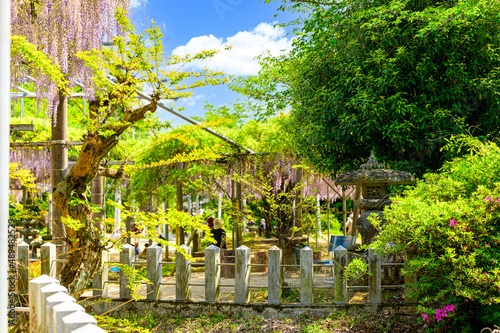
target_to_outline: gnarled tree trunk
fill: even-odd
[[[85,194],[87,187],[96,175],[102,175],[107,177],[118,178],[122,176],[123,169],[115,170],[109,170],[99,169],[100,163],[104,157],[109,152],[118,144],[120,135],[132,124],[144,118],[146,111],[155,112],[159,96],[153,96],[151,103],[135,110],[124,111],[120,121],[114,125],[105,127],[107,130],[111,129],[115,134],[107,136],[100,135],[99,131],[87,133],[84,137],[84,142],[79,156],[75,164],[63,181],[58,184],[53,192],[53,199],[61,210],[63,217],[78,221],[82,227],[75,229],[66,224],[67,261],[61,273],[61,284],[67,287],[71,295],[77,299],[83,292],[85,288],[100,265],[101,255],[104,246],[103,239],[99,230],[94,224],[88,198]],[[89,107],[90,112],[96,112],[100,101],[93,101]]]

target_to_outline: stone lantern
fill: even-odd
[[[355,202],[356,207],[363,211],[357,220],[356,226],[362,236],[362,241],[363,245],[372,243],[374,238],[379,232],[367,218],[372,214],[377,215],[383,225],[386,221],[383,216],[382,209],[392,203],[389,197],[388,185],[407,184],[415,183],[414,177],[409,173],[401,171],[385,169],[383,164],[377,162],[372,150],[369,160],[364,164],[360,166],[360,170],[344,173],[338,176],[336,181],[336,185],[350,185],[361,186],[361,191],[363,198]]]

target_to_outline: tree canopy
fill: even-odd
[[[500,123],[498,78],[500,37],[499,32],[499,3],[484,0],[468,1],[443,1],[385,0],[371,1],[348,0],[336,2],[325,1],[321,3],[306,1],[284,3],[290,9],[307,11],[301,28],[296,31],[292,51],[286,56],[261,58],[262,70],[257,76],[238,80],[234,83],[235,89],[258,99],[267,101],[269,113],[289,105],[291,109],[289,128],[294,137],[297,151],[321,171],[336,172],[345,169],[355,169],[368,157],[370,150],[391,167],[421,174],[426,171],[438,169],[448,157],[441,149],[450,135],[470,132],[475,136],[491,138],[497,136]]]

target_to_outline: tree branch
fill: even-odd
[[[97,172],[97,175],[95,176],[103,176],[107,178],[115,179],[119,179],[124,177],[125,173],[123,167],[122,167],[118,169],[100,168]]]

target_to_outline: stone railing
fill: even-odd
[[[235,263],[220,263],[220,249],[212,245],[205,249],[205,263],[192,263],[180,251],[176,253],[176,262],[162,262],[162,248],[156,245],[147,247],[146,260],[135,261],[134,247],[126,243],[121,250],[119,265],[124,266],[134,266],[139,262],[147,266],[147,278],[152,283],[147,285],[147,299],[154,300],[161,300],[161,285],[175,285],[175,301],[185,301],[190,299],[191,286],[203,286],[205,290],[205,302],[219,302],[220,287],[229,287],[234,288],[234,303],[243,304],[249,301],[250,289],[257,286],[250,286],[250,271],[252,266],[260,266],[264,264],[250,264],[251,251],[248,247],[242,246],[235,250]],[[300,288],[300,305],[313,305],[314,288],[333,289],[334,293],[335,304],[347,304],[347,290],[352,289],[369,289],[369,304],[380,304],[382,299],[382,288],[402,288],[403,285],[382,286],[382,275],[381,266],[386,265],[405,265],[401,263],[382,264],[381,255],[369,249],[366,259],[369,273],[368,278],[368,286],[348,286],[343,277],[343,273],[349,261],[348,251],[340,245],[335,251],[335,260],[333,265],[315,265],[313,261],[313,250],[306,246],[300,250],[300,284],[292,288]],[[268,250],[268,281],[267,285],[268,293],[268,304],[278,305],[282,303],[282,290],[287,287],[282,286],[282,277],[284,265],[282,265],[282,252],[276,245]],[[93,284],[93,297],[108,298],[108,276],[110,260],[103,255],[103,267],[94,277]],[[55,245],[48,243],[41,247],[41,272],[55,279]],[[324,267],[334,270],[333,283],[329,285],[316,286],[313,279],[315,272]],[[222,265],[235,265],[235,274],[234,285],[221,285],[221,269]],[[128,286],[129,279],[122,268],[119,278],[119,298],[124,299],[131,299],[131,290]],[[205,282],[200,284],[191,283],[191,268],[195,265],[201,265],[205,267]],[[176,266],[176,273],[175,282],[162,282],[162,265],[172,264]],[[28,249],[21,244],[18,249],[18,257],[20,261],[28,261],[23,252]],[[190,254],[192,249],[184,245],[180,247],[184,252]],[[27,279],[28,275],[20,270],[20,280]],[[405,278],[405,284],[415,282],[414,278]],[[21,285],[26,285],[25,282],[21,281]]]
[[[59,281],[47,275],[46,274],[29,281],[29,303],[30,325],[30,333],[82,333],[107,332],[98,327],[96,320],[93,316],[87,314],[82,306],[77,304],[74,298],[67,294],[67,289],[59,284]]]

